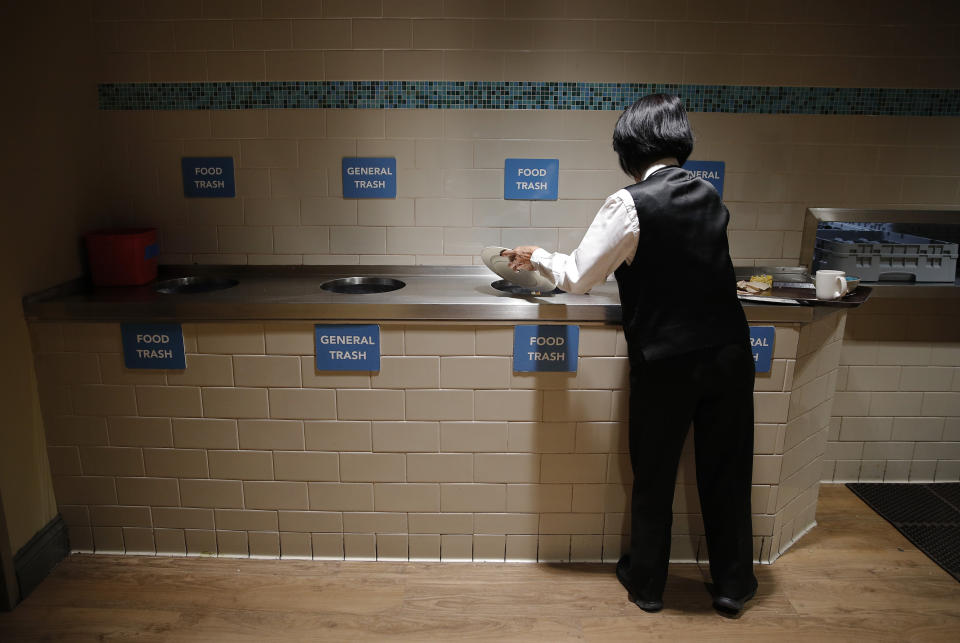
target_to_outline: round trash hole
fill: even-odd
[[[325,282],[320,286],[324,290],[345,294],[368,294],[389,292],[403,288],[406,284],[402,281],[396,279],[381,277],[346,277]]]
[[[524,287],[504,280],[498,280],[491,283],[492,287],[499,291],[511,294],[533,296],[545,296],[563,293],[558,287],[551,290],[539,290],[535,288]]]

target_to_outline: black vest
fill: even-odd
[[[660,169],[641,182],[625,188],[633,196],[639,224],[638,246],[633,262],[621,264],[615,272],[620,294],[624,332],[627,339],[631,360],[656,360],[710,347],[749,341],[749,330],[743,309],[737,297],[735,275],[729,252],[726,229],[730,215],[715,189],[707,182],[678,167]]]

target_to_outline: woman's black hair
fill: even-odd
[[[682,100],[678,96],[666,94],[650,94],[637,100],[621,114],[614,129],[613,146],[619,157],[619,163],[624,172],[633,177],[638,177],[645,169],[658,160],[673,156],[683,166],[693,149],[693,137]]]

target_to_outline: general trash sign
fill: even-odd
[[[705,180],[711,184],[717,191],[722,199],[723,194],[725,163],[721,161],[700,161],[688,160],[682,167],[696,176]]]
[[[750,326],[750,339],[753,356],[755,364],[755,372],[760,373],[765,373],[770,372],[771,368],[775,334],[775,327],[771,326]]]
[[[316,324],[315,331],[316,370],[321,371],[380,371],[380,330],[378,325],[343,324],[338,325]]]
[[[344,198],[377,198],[392,199],[397,197],[397,171],[395,158],[355,157],[343,157],[342,162],[342,181]]]

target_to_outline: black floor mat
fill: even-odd
[[[895,527],[920,550],[960,582],[960,483],[901,484],[897,483],[849,483],[845,485],[882,517]]]

